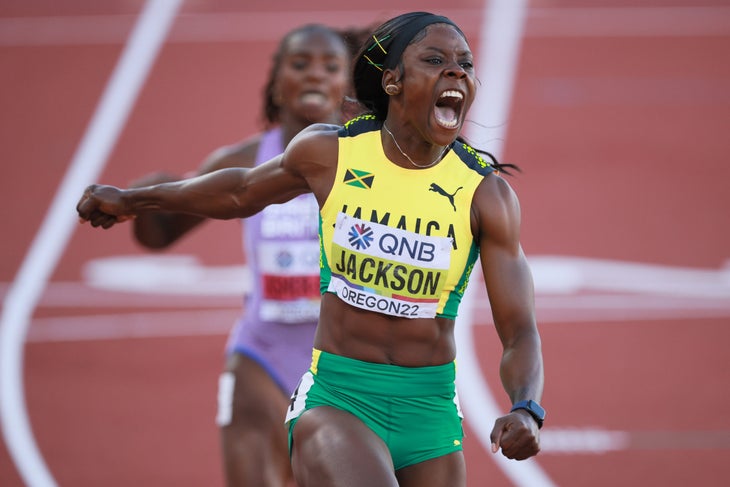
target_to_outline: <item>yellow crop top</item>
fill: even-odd
[[[473,193],[483,178],[495,169],[467,145],[457,141],[437,165],[426,169],[406,169],[390,162],[384,154],[380,137],[382,122],[371,116],[363,116],[350,121],[340,130],[338,164],[334,185],[320,212],[320,240],[321,292],[331,292],[347,303],[360,308],[404,318],[430,318],[436,316],[454,319],[471,271],[478,256],[478,248],[471,233],[470,212]]]

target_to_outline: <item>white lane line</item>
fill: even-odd
[[[536,308],[540,324],[578,322],[582,324],[667,319],[674,321],[681,319],[723,318],[730,316],[730,266],[726,264],[716,269],[652,265],[643,263],[565,256],[558,257],[537,255],[530,258],[536,289]],[[252,285],[248,268],[244,265],[207,266],[191,255],[169,254],[165,255],[119,255],[88,261],[83,272],[85,282],[53,282],[48,284],[37,306],[49,308],[101,309],[105,307],[154,309],[169,308],[235,308]],[[482,289],[475,305],[477,314],[489,317],[489,304]],[[0,281],[0,297],[4,297],[10,285]],[[491,323],[481,320],[476,326]]]
[[[170,336],[181,336],[226,334],[240,310],[240,300],[211,301],[207,299],[198,299],[194,296],[163,299],[153,296],[136,295],[151,298],[142,302],[131,296],[117,295],[119,299],[105,304],[111,307],[135,311],[110,314],[98,314],[105,305],[85,305],[91,314],[76,314],[69,316],[37,318],[33,320],[27,335],[27,342],[68,341],[82,341],[98,339],[119,339]],[[639,313],[620,310],[612,314],[610,310],[600,311],[583,310],[567,307],[547,315],[537,306],[538,321],[542,328],[552,323],[573,324],[582,328],[589,326],[609,326],[629,321],[634,325],[639,324],[641,319],[655,325],[660,317],[668,318],[672,323],[685,318],[716,318],[702,311],[688,312],[667,310],[663,311],[647,311],[644,317]],[[493,326],[488,306],[473,304],[471,314],[481,316],[471,327]],[[477,287],[473,301],[486,300],[486,294]],[[78,295],[74,302],[89,301],[89,293]],[[159,311],[165,308],[181,309],[173,312]],[[721,317],[730,317],[730,309],[726,309]],[[79,310],[79,305],[70,304],[69,307]],[[700,327],[701,323],[695,323],[694,327]]]
[[[216,310],[192,310],[165,312],[144,312],[86,315],[34,319],[26,341],[30,343],[64,342],[73,341],[108,340],[139,338],[199,336],[211,335],[224,336],[229,332],[240,312],[240,307]]]
[[[491,445],[490,434],[495,420],[504,414],[494,397],[481,371],[474,345],[475,341],[472,332],[474,302],[475,286],[479,285],[474,275],[464,295],[455,326],[455,335],[457,347],[457,384],[460,401],[469,425],[475,433],[483,448],[487,452],[513,484],[520,487],[551,487],[556,486],[533,458],[518,462],[506,458],[499,452],[491,455]]]
[[[544,429],[541,433],[541,456],[545,454],[564,455],[580,455],[584,454],[597,455],[615,451],[638,450],[651,451],[674,450],[678,451],[697,450],[726,450],[730,448],[730,430],[712,430],[688,431],[684,430],[634,431],[608,430],[597,428],[554,427]]]
[[[507,129],[507,123],[527,6],[527,2],[523,0],[490,0],[485,10],[479,57],[476,63],[483,84],[482,95],[478,97],[472,110],[472,116],[478,122],[483,122],[498,135],[487,148],[499,159]],[[470,424],[485,451],[491,452],[491,430],[495,420],[503,414],[482,374],[475,349],[472,328],[475,321],[474,317],[476,285],[484,282],[480,272],[474,272],[466,291],[455,326],[458,365],[457,382],[460,398],[466,417],[471,418]],[[521,487],[551,487],[555,485],[534,458],[518,462],[507,459],[500,451],[490,456],[514,485]],[[476,136],[470,134],[470,139],[477,140]],[[481,147],[482,140],[476,144]]]
[[[541,450],[539,455],[552,454],[602,454],[613,451],[625,450],[629,448],[631,441],[631,434],[626,431],[614,431],[595,428],[546,428],[541,431],[540,442]]]
[[[44,462],[33,437],[26,408],[22,380],[23,346],[30,318],[48,280],[77,225],[74,208],[84,188],[98,177],[115,142],[179,7],[179,0],[152,0],[147,2],[132,33],[68,171],[55,196],[36,236],[4,301],[0,331],[0,416],[4,438],[10,454],[26,484],[30,486],[56,486],[55,481]]]

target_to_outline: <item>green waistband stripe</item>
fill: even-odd
[[[321,380],[325,382],[330,386],[380,395],[402,397],[413,397],[446,394],[453,394],[455,389],[455,362],[450,362],[442,365],[421,367],[406,367],[394,365],[366,362],[329,353],[314,349],[311,371]]]

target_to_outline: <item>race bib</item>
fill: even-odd
[[[262,320],[289,323],[316,321],[319,315],[320,304],[319,249],[316,241],[269,241],[259,245],[257,252],[259,262],[262,299],[259,310],[259,315]]]
[[[447,278],[450,262],[452,243],[450,238],[427,236],[363,220],[340,213],[336,221],[331,252],[331,279],[327,290],[335,293],[340,299],[356,307],[389,315],[407,318],[431,318],[436,316],[439,299]]]

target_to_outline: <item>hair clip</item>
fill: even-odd
[[[390,34],[384,37],[379,41],[374,35],[372,36],[375,42],[367,51],[371,51],[376,45],[381,49],[384,54],[387,54],[387,52],[379,42],[384,41],[390,38]]]
[[[368,56],[363,54],[363,56],[368,62],[368,63],[376,68],[381,71],[383,71],[382,64],[379,64],[372,61]]]

